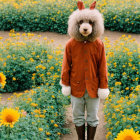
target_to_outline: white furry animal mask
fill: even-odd
[[[68,32],[71,37],[74,38],[79,41],[88,41],[92,42],[94,41],[104,33],[104,21],[101,13],[96,9],[95,8],[96,2],[94,2],[90,5],[90,9],[85,9],[82,1],[78,1],[77,5],[78,7],[78,9],[71,14],[68,21]]]

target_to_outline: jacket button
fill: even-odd
[[[79,82],[78,80],[77,84],[81,83]]]

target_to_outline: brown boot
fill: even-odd
[[[75,124],[77,134],[78,136],[78,140],[85,140],[85,124],[81,126],[76,126]]]
[[[91,127],[91,126],[87,124],[87,140],[94,140],[94,138],[96,130],[97,127]]]

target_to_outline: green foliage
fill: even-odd
[[[106,140],[114,140],[117,136],[120,131],[125,129],[129,129],[133,128],[135,132],[139,131],[140,129],[140,98],[140,93],[139,95],[140,88],[139,83],[140,85],[139,72],[140,74],[139,61],[139,47],[137,43],[133,41],[136,39],[132,39],[130,35],[128,36],[123,35],[120,39],[115,41],[112,45],[108,39],[109,38],[105,38],[105,42],[104,42],[106,49],[107,56],[108,74],[108,78],[109,78],[108,82],[111,93],[105,102],[104,111],[105,116],[106,126],[108,132],[106,136]]]
[[[107,129],[108,133],[107,132],[106,138],[109,140],[113,140],[121,130],[128,129],[129,129],[133,128],[135,131],[136,132],[140,130],[140,94],[138,93],[140,90],[140,86],[137,86],[135,90],[133,90],[133,93],[128,96],[125,96],[125,97],[115,93],[116,95],[111,94],[108,98],[105,103],[104,109],[106,124]]]
[[[45,139],[50,140],[59,140],[61,135],[64,134],[68,133],[69,131],[68,129],[64,128],[65,122],[65,110],[64,106],[69,103],[68,102],[68,98],[63,96],[60,91],[55,88],[55,86],[40,86],[39,88],[33,89],[29,91],[26,91],[26,93],[15,93],[14,96],[14,101],[15,99],[14,105],[17,110],[18,108],[20,112],[22,117],[19,120],[14,126],[13,128],[10,128],[10,134],[8,137],[9,140],[29,139],[36,140],[40,139],[43,140]],[[6,133],[5,128],[7,128],[3,126],[1,127],[0,128],[0,139],[6,140],[8,134]]]
[[[140,19],[139,14],[140,16],[140,11],[138,7],[137,8],[137,3],[134,3],[134,7],[130,6],[125,5],[125,6],[120,8],[120,5],[110,6],[111,7],[107,6],[104,8],[106,8],[104,13],[103,14],[105,19],[104,23],[105,21],[105,28],[113,31],[129,32],[134,33],[140,33],[140,27],[139,29],[140,23]],[[136,9],[133,8],[136,7]]]
[[[3,71],[7,79],[6,81],[7,81],[6,85],[3,90],[2,88],[1,91],[4,92],[9,92],[20,91],[32,88],[33,87],[44,84],[55,84],[56,88],[60,88],[59,84],[62,60],[61,50],[59,47],[55,49],[53,49],[49,41],[42,43],[42,44],[36,41],[34,42],[30,42],[25,41],[27,42],[19,42],[13,43],[15,42],[11,42],[3,43],[4,47],[0,47],[0,53],[1,51],[0,58],[5,61],[0,61],[0,71]]]
[[[8,1],[6,2],[1,1],[0,6],[1,13],[0,14],[0,29],[3,30],[8,30],[15,29],[15,31],[23,31],[27,32],[32,31],[49,31],[61,33],[66,34],[67,32],[67,23],[69,15],[75,10],[77,9],[77,5],[75,0],[69,1],[71,0],[51,0],[53,1],[47,0],[40,0],[36,1],[32,0],[32,1],[23,0],[19,1],[13,0],[12,2]],[[110,1],[98,0],[97,3],[97,8],[104,16],[106,29],[128,32],[136,33],[140,33],[139,22],[140,24],[140,19],[139,17],[140,13],[139,6],[139,2],[135,2],[130,0],[125,0],[122,2],[121,0],[115,1]],[[87,0],[89,1],[84,1],[84,2],[87,8],[93,1],[91,0]]]
[[[36,5],[32,2],[28,2],[21,8],[15,8],[15,6],[16,5],[7,3],[8,4],[4,4],[0,14],[0,29],[3,30],[9,30],[13,29],[16,31],[23,31],[27,32],[32,31],[49,31],[61,33],[67,33],[67,23],[68,17],[70,13],[65,7],[58,7],[59,6],[54,7],[49,3],[45,2],[42,0],[43,1],[39,1]],[[64,14],[62,11],[65,11]],[[59,8],[59,10],[57,9]],[[58,15],[58,11],[59,13]]]
[[[7,140],[7,139],[11,140],[28,139],[38,140],[39,139],[51,140],[56,139],[54,140],[59,140],[61,135],[68,133],[70,131],[64,127],[65,123],[65,105],[67,105],[71,102],[69,97],[64,97],[61,92],[61,86],[59,85],[61,68],[62,64],[62,50],[59,46],[54,48],[51,44],[54,40],[48,41],[45,37],[40,44],[37,39],[33,40],[32,36],[35,35],[30,33],[26,34],[24,32],[21,36],[19,33],[14,33],[13,29],[9,35],[13,38],[6,39],[4,42],[0,42],[0,70],[5,74],[7,82],[5,88],[0,91],[9,92],[15,91],[14,95],[8,98],[8,102],[13,99],[14,103],[14,108],[19,110],[21,113],[21,117],[18,122],[16,122],[13,128],[7,127],[2,125],[0,128],[0,139]],[[17,90],[27,90],[23,93],[16,93]],[[3,105],[5,106],[0,106],[0,110],[1,110],[9,105]],[[24,37],[23,41],[19,40],[20,37]],[[28,91],[29,88],[35,88]]]
[[[117,86],[117,82],[120,82],[121,85],[117,92],[120,93],[120,91],[122,95],[129,95],[138,84],[140,84],[139,73],[140,73],[139,56],[138,45],[135,41],[134,43],[134,39],[131,39],[129,35],[129,37],[125,37],[125,35],[123,35],[120,40],[116,41],[112,47],[108,42],[107,44],[107,39],[105,43],[107,54],[107,59],[109,79],[108,83],[109,83],[110,90],[113,91]],[[114,91],[113,93],[115,93]]]

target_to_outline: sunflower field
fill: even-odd
[[[129,96],[119,96],[121,95],[117,94],[117,90],[115,95],[111,94],[109,96],[105,103],[104,108],[105,117],[105,121],[107,122],[106,126],[108,131],[106,137],[107,140],[114,140],[120,132],[121,131],[125,129],[134,129],[135,132],[139,132],[140,128],[140,86],[136,86],[136,87],[133,91]],[[128,136],[130,135],[133,139],[133,135],[129,134],[125,135]],[[139,138],[140,138],[140,133],[139,136],[138,134]],[[117,139],[115,140],[119,140],[121,139]],[[138,140],[140,139],[135,139]],[[134,138],[133,140],[135,140]]]
[[[14,33],[14,30],[10,30],[12,31],[9,34],[9,38],[1,42],[0,43],[0,53],[1,51],[0,58],[0,65],[3,67],[0,67],[0,71],[4,72],[7,78],[7,83],[4,88],[0,90],[0,91],[5,92],[10,92],[26,90],[27,89],[32,88],[35,86],[45,84],[50,85],[54,84],[58,85],[58,79],[60,76],[60,71],[62,63],[62,48],[59,46],[56,48],[54,50],[51,44],[54,40],[48,40],[47,38],[43,38],[42,43],[39,42],[40,36],[36,36],[36,37],[33,41],[32,39],[35,35],[30,33],[26,34],[24,33],[20,35],[20,33]],[[23,39],[22,41],[19,39]]]
[[[69,16],[73,11],[77,9],[77,0],[0,0],[0,30],[9,30],[14,29],[17,31],[24,31],[28,32],[31,31],[52,31],[61,33],[66,34],[67,32],[67,21]],[[138,0],[133,1],[131,0],[97,0],[97,8],[103,15],[106,29],[136,33],[140,33],[140,11],[139,9],[140,5],[140,1]],[[83,0],[87,8],[94,1],[92,0]]]
[[[140,131],[140,81],[139,77],[140,71],[140,54],[139,56],[140,50],[139,46],[135,41],[135,39],[132,39],[131,36],[121,35],[123,36],[119,39],[121,40],[116,40],[113,45],[110,44],[110,40],[107,39],[109,38],[105,38],[105,44],[107,53],[107,57],[108,73],[110,93],[109,97],[106,99],[104,107],[104,111],[107,131],[108,131],[106,137],[107,140],[123,140],[128,139],[139,140],[140,138],[139,129]]]
[[[140,49],[138,44],[135,40],[135,39],[130,36],[122,35],[119,40],[116,40],[112,45],[106,36],[105,41],[104,43],[106,48],[106,55],[107,53],[106,59],[107,57],[108,75],[109,81],[108,81],[110,89],[110,91],[116,94],[116,92],[124,96],[129,95],[135,88],[137,86],[140,84],[140,80],[139,76],[140,72]]]
[[[64,128],[65,122],[65,111],[64,107],[67,103],[68,104],[67,100],[54,86],[50,86],[44,85],[31,90],[27,90],[23,93],[17,93],[15,92],[13,96],[7,100],[14,100],[14,104],[11,108],[7,108],[6,105],[2,108],[2,112],[0,114],[0,139],[7,140],[7,139],[14,140],[24,139],[37,140],[39,139],[44,140],[51,140],[56,139],[54,140],[59,140],[61,135],[64,134],[68,133],[69,131],[68,129]]]
[[[50,140],[54,139],[59,140],[61,135],[68,133],[70,131],[64,127],[65,123],[65,110],[64,106],[69,104],[69,97],[65,97],[60,93],[61,88],[59,84],[60,78],[60,74],[62,63],[62,50],[61,45],[55,48],[51,45],[54,40],[48,40],[47,38],[43,38],[41,42],[39,42],[40,36],[36,36],[30,33],[26,34],[15,33],[12,29],[9,34],[9,38],[4,40],[3,40],[1,36],[2,41],[0,43],[0,66],[1,64],[0,71],[0,83],[4,86],[0,89],[2,93],[3,92],[14,92],[14,94],[10,97],[5,105],[0,105],[0,139],[6,140],[8,139],[12,140],[27,139],[31,139],[36,140],[41,139]],[[8,108],[8,102],[13,102],[12,108]],[[16,91],[25,91],[18,93]]]

